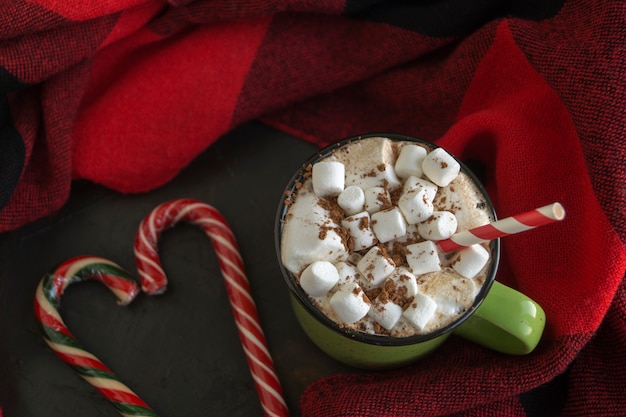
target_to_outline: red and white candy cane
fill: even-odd
[[[59,314],[60,299],[66,288],[71,284],[87,280],[98,280],[107,286],[117,297],[120,305],[125,305],[132,301],[141,290],[133,278],[113,262],[102,258],[90,256],[82,256],[67,260],[45,275],[40,282],[36,291],[34,303],[34,311],[44,335],[44,339],[53,351],[64,361],[70,365],[88,382],[92,385],[125,416],[159,417],[150,407],[125,385],[94,355],[86,351],[75,337],[70,332]]]
[[[285,417],[289,414],[260,323],[242,261],[235,238],[226,221],[216,209],[209,205],[199,201],[188,199],[181,199],[163,203],[157,207],[142,221],[135,240],[135,256],[143,290],[150,294],[158,294],[166,290],[167,278],[161,266],[157,250],[158,240],[163,230],[181,222],[187,222],[201,227],[210,238],[215,250],[245,354],[265,415],[273,417]]]
[[[565,211],[561,204],[557,202],[543,207],[499,220],[486,225],[481,226],[457,233],[447,239],[436,242],[442,251],[447,252],[458,250],[471,245],[521,232],[562,220],[565,216]]]

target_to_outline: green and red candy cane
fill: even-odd
[[[130,303],[141,290],[131,276],[114,263],[106,259],[92,256],[83,256],[69,259],[44,276],[40,282],[36,291],[34,309],[46,342],[57,356],[74,368],[78,374],[98,390],[123,416],[135,416],[158,417],[155,412],[129,388],[118,379],[112,371],[95,356],[85,350],[81,344],[72,334],[63,321],[59,313],[61,297],[69,285],[88,280],[97,280],[107,286],[117,297],[121,306]]]
[[[269,417],[287,417],[289,414],[260,323],[236,241],[226,221],[215,208],[199,201],[181,198],[157,206],[142,222],[135,238],[135,254],[142,290],[149,294],[159,294],[166,290],[167,278],[161,266],[157,250],[157,244],[162,231],[181,222],[194,224],[202,228],[209,237],[215,250],[245,354],[264,413]],[[68,260],[42,278],[35,299],[35,311],[47,343],[58,356],[70,365],[91,384],[125,416],[157,416],[153,410],[126,386],[100,361],[92,354],[85,351],[63,322],[58,312],[61,297],[67,285],[89,279],[100,280],[116,294],[122,305],[127,304],[138,294],[139,289],[132,277],[115,264],[103,258],[91,257],[79,257]]]

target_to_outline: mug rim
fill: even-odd
[[[352,142],[364,139],[376,137],[388,138],[394,141],[406,141],[419,143],[428,146],[431,151],[441,147],[434,143],[417,137],[397,133],[377,132],[347,137],[318,150],[311,155],[294,173],[283,190],[276,214],[274,229],[274,240],[279,266],[285,282],[290,292],[304,309],[327,328],[345,337],[368,344],[383,346],[407,346],[431,340],[450,333],[469,318],[483,302],[490,290],[496,275],[500,258],[500,238],[489,241],[491,256],[491,262],[486,274],[485,281],[476,296],[471,306],[456,319],[447,325],[429,333],[419,334],[403,337],[365,333],[348,327],[342,327],[319,309],[314,306],[306,292],[297,283],[292,273],[283,266],[281,251],[282,230],[289,205],[285,204],[285,197],[292,194],[296,187],[296,182],[302,179],[307,167],[327,157],[334,151]],[[460,160],[455,155],[449,154],[460,164],[462,172],[469,176],[489,207],[493,220],[497,220],[495,209],[492,202],[483,185],[476,175]]]

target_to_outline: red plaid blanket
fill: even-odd
[[[274,127],[322,145],[352,134],[373,131],[394,131],[436,141],[471,164],[483,177],[501,218],[560,200],[568,212],[560,225],[506,238],[500,278],[542,303],[549,318],[545,337],[535,354],[519,358],[499,355],[459,340],[446,344],[427,361],[392,372],[332,376],[313,383],[300,398],[303,416],[532,416],[625,415],[626,411],[626,209],[626,3],[619,1],[430,1],[424,2],[331,0],[303,2],[284,0],[250,2],[233,0],[194,1],[106,0],[81,7],[81,1],[17,0],[0,3],[0,231],[7,231],[58,210],[67,200],[72,179],[87,179],[125,193],[145,192],[167,182],[218,137],[243,122],[259,118]]]

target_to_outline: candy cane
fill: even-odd
[[[37,288],[34,303],[35,313],[47,343],[57,356],[70,365],[88,382],[92,385],[125,416],[138,416],[157,417],[156,413],[142,400],[116,377],[97,357],[86,351],[68,329],[59,313],[60,300],[66,288],[71,284],[91,279],[103,282],[116,296],[122,306],[130,303],[141,290],[131,276],[114,263],[103,258],[83,256],[70,259],[61,264],[42,278]]]
[[[216,209],[204,203],[188,199],[181,199],[164,203],[154,209],[141,223],[135,241],[135,256],[143,290],[150,294],[157,294],[166,291],[167,279],[161,266],[157,250],[158,240],[163,230],[180,222],[186,222],[200,226],[210,238],[216,253],[244,351],[265,415],[275,417],[283,417],[289,414],[259,320],[256,307],[251,294],[249,284],[244,272],[244,267],[235,238],[226,221]]]
[[[445,252],[449,252],[467,247],[471,245],[521,232],[562,220],[565,216],[565,211],[560,203],[554,203],[543,207],[503,219],[465,231],[460,232],[447,239],[435,243]]]

